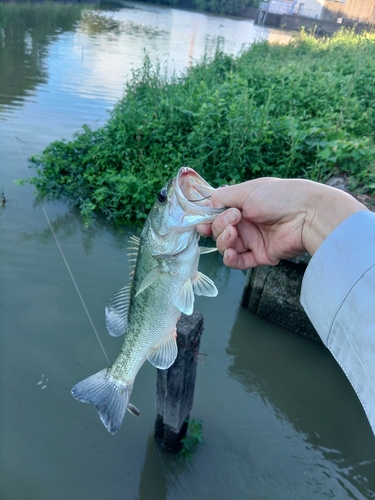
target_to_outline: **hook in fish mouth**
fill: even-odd
[[[211,195],[209,195],[205,197],[199,199],[193,200],[188,199],[187,201],[195,203],[196,202],[200,202],[208,199],[211,198]]]
[[[211,198],[212,195],[211,194],[207,196],[196,200],[192,200],[188,199],[187,201],[195,203],[193,202],[200,202],[208,199]],[[219,188],[223,187],[227,187],[228,185],[229,184],[224,184],[218,187],[221,187]]]

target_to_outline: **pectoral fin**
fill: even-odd
[[[194,296],[192,283],[190,279],[185,282],[180,291],[180,292],[175,299],[174,303],[179,310],[187,315],[191,315],[193,312],[194,300],[195,300]]]
[[[196,295],[200,295],[209,297],[213,297],[217,295],[218,291],[213,281],[208,277],[202,273],[198,271],[196,275],[192,280],[192,285],[193,291]]]
[[[127,328],[127,318],[130,299],[130,293],[131,285],[127,285],[116,292],[108,301],[105,308],[105,324],[111,336],[119,336],[125,333]]]
[[[141,293],[147,288],[157,279],[160,277],[162,273],[159,268],[155,268],[147,274],[147,275],[143,280],[136,294],[137,297],[140,293]]]
[[[171,333],[163,342],[158,345],[153,347],[150,351],[147,358],[153,366],[157,367],[155,368],[165,369],[169,368],[174,362],[177,356],[178,348],[177,350],[176,335],[176,328]]]
[[[204,254],[211,253],[217,251],[217,248],[215,247],[207,247],[199,246],[199,250],[201,255]]]

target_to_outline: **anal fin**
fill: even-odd
[[[158,345],[153,347],[148,354],[147,358],[151,364],[157,368],[162,369],[166,369],[170,367],[174,362],[177,356],[178,350],[176,340],[176,328],[174,328],[168,337]]]

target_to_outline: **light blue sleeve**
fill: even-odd
[[[337,227],[316,251],[307,268],[303,281],[301,295],[301,303],[323,341],[342,368],[356,392],[363,406],[375,435],[375,213],[364,211],[352,215]]]

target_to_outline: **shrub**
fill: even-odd
[[[31,159],[38,172],[31,180],[40,195],[50,197],[65,197],[79,207],[87,222],[95,212],[111,219],[117,224],[134,223],[144,220],[160,187],[184,164],[194,168],[208,181],[215,185],[238,182],[260,176],[301,177],[324,181],[334,174],[345,174],[358,187],[375,192],[375,35],[357,35],[350,31],[341,31],[331,38],[317,39],[304,33],[285,46],[259,42],[235,57],[226,55],[219,47],[211,61],[205,58],[179,77],[168,78],[159,65],[152,65],[147,55],[142,67],[135,71],[126,86],[124,95],[114,108],[106,124],[96,131],[84,125],[71,141],[57,141],[48,146],[42,154]]]

